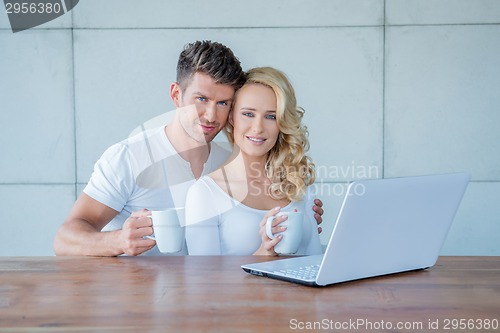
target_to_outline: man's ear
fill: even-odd
[[[179,107],[181,103],[182,97],[182,92],[180,88],[179,83],[175,82],[173,82],[170,87],[170,96],[175,106],[175,107]]]

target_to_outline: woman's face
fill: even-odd
[[[276,119],[277,100],[274,91],[270,87],[260,84],[254,84],[250,83],[243,86],[237,93],[233,109],[229,117],[229,120],[233,126],[234,143],[239,146],[241,152],[254,157],[266,156],[275,144],[278,138],[279,131]]]

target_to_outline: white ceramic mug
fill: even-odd
[[[166,210],[156,211],[152,211],[152,215],[148,216],[152,219],[153,224],[154,236],[149,236],[147,237],[156,241],[159,251],[163,253],[173,253],[181,251],[185,240],[184,215],[184,208],[171,208]]]
[[[267,219],[266,224],[266,233],[269,238],[273,239],[281,234],[284,236],[281,240],[274,248],[275,252],[282,254],[294,254],[298,251],[302,238],[304,214],[300,212],[279,212],[276,216],[272,216]],[[284,231],[273,235],[271,230],[272,226],[272,222],[275,217],[284,215],[288,215],[288,219],[281,223],[279,226],[285,226],[287,229]]]

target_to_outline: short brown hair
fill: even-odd
[[[198,72],[208,75],[214,79],[216,83],[232,86],[236,90],[240,88],[245,82],[245,75],[238,59],[233,53],[231,49],[217,42],[207,41],[196,41],[185,46],[184,50],[180,54],[177,66],[177,82],[183,91],[189,84],[194,74]]]

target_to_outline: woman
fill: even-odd
[[[287,78],[281,71],[268,67],[248,70],[246,84],[237,91],[225,130],[230,142],[234,144],[234,150],[229,158],[221,167],[210,174],[199,179],[188,191],[186,203],[186,238],[189,254],[194,255],[277,255],[273,248],[282,238],[269,239],[266,233],[265,225],[267,218],[275,215],[280,211],[302,211],[305,216],[302,241],[297,254],[321,254],[321,247],[312,210],[313,195],[308,188],[314,181],[314,165],[305,154],[309,147],[306,129],[301,123],[304,111],[297,107],[294,90]],[[285,220],[286,216],[280,216],[273,219],[273,235],[286,229],[278,225]]]

